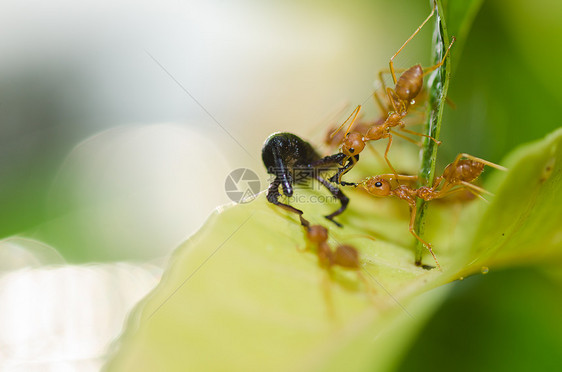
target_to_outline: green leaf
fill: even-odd
[[[516,263],[528,263],[562,258],[562,186],[562,128],[548,135],[545,139],[524,146],[513,152],[504,163],[511,169],[505,177],[497,177],[489,182],[489,187],[497,190],[496,196],[480,220],[480,224],[472,240],[464,260],[470,263],[465,271],[475,271],[481,267],[503,266]]]
[[[469,33],[473,22],[484,0],[444,0],[442,1],[446,23],[448,26],[448,34],[457,38],[452,54],[454,54],[453,65],[456,66],[459,60]]]
[[[389,242],[376,244],[381,248],[375,252],[369,248],[371,240],[363,237],[356,238],[367,268],[361,280],[355,272],[336,270],[331,277],[318,265],[316,256],[311,251],[303,252],[305,246],[302,229],[295,219],[266,201],[263,194],[256,201],[243,205],[231,206],[211,217],[202,230],[179,248],[172,260],[172,265],[158,287],[136,312],[120,353],[110,366],[114,370],[136,370],[140,371],[167,370],[245,371],[252,370],[285,371],[338,370],[336,366],[346,364],[353,360],[358,370],[369,365],[390,362],[389,356],[402,348],[389,347],[409,340],[401,335],[413,331],[436,304],[443,291],[410,303],[411,294],[426,286],[426,280],[412,280],[440,275],[411,265],[411,253]],[[401,330],[397,339],[394,332],[379,340],[374,336],[389,332],[388,325]],[[386,222],[386,228],[397,231],[396,221]],[[334,229],[334,236],[343,239]],[[345,228],[346,233],[358,231]],[[314,206],[314,211],[323,206]]]
[[[561,129],[545,139],[518,150],[507,159],[508,173],[496,172],[485,188],[496,194],[488,204],[478,201],[470,205],[430,202],[426,217],[426,236],[433,244],[443,269],[428,271],[414,266],[414,240],[408,231],[408,208],[401,200],[379,199],[350,189],[351,206],[340,219],[346,228],[330,228],[330,245],[351,244],[360,252],[362,268],[359,272],[336,268],[329,271],[319,265],[314,248],[307,247],[304,232],[295,217],[268,203],[263,194],[251,203],[227,207],[213,214],[202,229],[177,250],[161,283],[136,309],[112,359],[107,366],[108,370],[225,371],[265,370],[270,371],[377,371],[393,369],[407,345],[448,292],[447,282],[481,271],[482,267],[497,267],[523,262],[558,259],[562,253],[560,228],[562,179],[560,167],[562,133]],[[315,223],[327,224],[322,217],[337,208],[335,204],[310,202],[326,195],[312,190],[298,190],[302,203],[294,203]],[[462,29],[471,19],[462,17],[458,15],[448,17],[453,29]],[[369,174],[368,161],[362,160],[354,174]],[[481,1],[471,1],[465,8],[475,12]],[[404,150],[402,164],[412,164],[409,152]],[[393,155],[402,152],[393,145]]]
[[[444,269],[427,271],[413,265],[412,239],[407,230],[407,208],[398,200],[374,198],[359,192],[351,192],[352,206],[341,220],[347,226],[342,229],[332,228],[330,243],[334,246],[339,242],[353,245],[359,250],[363,267],[359,274],[351,270],[335,269],[330,274],[319,265],[313,249],[305,249],[304,233],[295,217],[266,202],[264,195],[247,204],[229,206],[213,214],[202,229],[177,250],[161,283],[134,312],[118,352],[109,365],[109,370],[151,371],[155,370],[244,371],[252,370],[283,371],[362,371],[391,369],[405,346],[446,293],[447,287],[435,292],[430,289],[465,275],[479,271],[482,265],[506,264],[535,258],[560,257],[561,232],[559,227],[562,184],[562,129],[543,140],[520,149],[508,158],[509,172],[497,174],[487,187],[497,193],[489,205],[479,200],[465,209],[453,237],[447,224],[458,211],[456,205],[437,205],[429,210],[428,219],[438,256]],[[308,217],[321,219],[334,205],[298,203]],[[321,195],[312,190],[298,190],[301,200]],[[466,219],[478,224],[478,229],[471,229]],[[375,242],[364,234],[378,237]]]

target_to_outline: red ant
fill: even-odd
[[[333,150],[340,147],[345,138],[346,134],[335,127],[331,127],[326,133],[323,143],[329,148]],[[359,132],[366,132],[371,126],[375,125],[379,125],[383,123],[385,119],[380,119],[374,123],[366,121],[360,121],[358,120],[355,124],[355,130]]]
[[[353,270],[357,273],[357,277],[361,280],[368,289],[370,288],[369,284],[361,274],[360,270],[361,268],[358,250],[350,245],[340,244],[333,251],[328,243],[328,230],[324,227],[320,225],[310,225],[307,220],[303,226],[305,228],[307,240],[316,247],[316,254],[318,258],[319,265],[326,270],[328,275],[324,280],[324,294],[328,307],[328,313],[331,318],[335,317],[332,298],[329,283],[329,276],[333,267],[338,266],[347,269]]]
[[[359,115],[353,126],[355,132],[363,133],[367,132],[370,128],[382,125],[388,117],[389,113],[393,111],[393,107],[391,102],[383,103],[384,98],[379,97],[380,89],[379,86],[372,95],[380,110],[380,116],[374,120],[367,120],[363,119]],[[343,125],[337,125],[329,128],[326,132],[323,142],[328,148],[333,149],[340,147],[347,134],[339,129]],[[421,109],[424,102],[427,102],[427,91],[422,88],[416,99],[411,101],[408,109],[411,114],[413,108]],[[447,98],[447,103],[454,108],[455,107],[454,103]],[[416,118],[411,123],[421,123],[420,118]],[[382,73],[390,71],[379,71],[381,82],[382,80]],[[424,112],[419,112],[423,118]],[[410,122],[405,122],[405,125],[409,125]]]
[[[435,199],[443,198],[455,192],[463,189],[467,189],[479,197],[481,193],[488,193],[487,191],[470,183],[478,178],[483,171],[485,165],[506,171],[506,168],[479,158],[463,153],[457,156],[454,162],[448,165],[441,176],[437,178],[431,187],[423,186],[416,189],[403,184],[398,184],[394,189],[391,185],[391,180],[407,180],[411,181],[417,179],[417,176],[397,175],[392,174],[388,175],[380,175],[366,179],[360,183],[355,185],[364,189],[373,195],[383,197],[390,196],[394,196],[407,202],[410,208],[410,217],[409,230],[411,234],[427,248],[433,257],[438,269],[441,270],[440,265],[429,243],[425,241],[415,232],[416,202],[418,198],[428,201]]]
[[[316,246],[318,259],[321,266],[329,269],[335,266],[356,270],[360,270],[359,254],[356,248],[349,245],[338,245],[333,252],[327,241],[328,239],[328,230],[324,227],[320,225],[309,225],[305,227],[308,240]]]
[[[393,134],[412,142],[418,144],[408,137],[392,129],[397,128],[404,132],[414,135],[426,137],[438,144],[442,143],[428,135],[406,129],[403,120],[408,113],[408,109],[422,89],[424,76],[442,66],[455,40],[454,36],[443,58],[439,63],[424,70],[419,63],[403,72],[398,80],[396,78],[393,60],[430,19],[435,11],[436,3],[430,14],[416,30],[390,59],[389,68],[395,87],[394,89],[385,86],[382,74],[385,70],[378,73],[388,99],[388,109],[392,108],[387,117],[382,124],[375,123],[363,135],[359,132],[349,132],[361,108],[360,104],[346,120],[332,135],[333,137],[353,116],[342,143],[341,152],[349,159],[358,154],[363,150],[367,142],[388,138],[388,142],[384,155],[385,160],[394,174],[398,175],[388,158],[388,154],[393,138]],[[353,167],[349,167],[345,170],[340,170],[337,175],[337,182],[341,183],[341,177]],[[379,97],[374,94],[382,109],[385,109]]]
[[[462,153],[457,155],[454,161],[445,168],[442,175],[434,180],[432,188],[437,189],[443,181],[440,192],[444,193],[450,190],[455,186],[464,186],[472,193],[480,198],[482,193],[490,193],[485,190],[471,183],[478,178],[483,171],[485,165],[507,172],[507,168],[485,160],[465,153]]]

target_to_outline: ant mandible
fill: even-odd
[[[431,244],[425,241],[415,232],[416,202],[418,198],[428,201],[445,197],[455,192],[465,188],[480,197],[480,193],[487,193],[487,191],[477,186],[470,183],[478,178],[483,171],[485,164],[500,170],[507,170],[506,168],[468,154],[462,153],[457,156],[454,162],[448,165],[441,176],[437,178],[431,187],[423,186],[416,189],[403,184],[398,184],[394,189],[391,185],[392,180],[413,180],[417,178],[416,176],[399,175],[380,175],[369,178],[355,185],[378,197],[394,196],[407,202],[410,208],[409,232],[429,250],[439,270],[441,269],[440,265],[432,249]]]
[[[393,141],[393,134],[412,142],[418,144],[408,137],[392,129],[397,128],[406,133],[429,138],[437,144],[441,142],[428,135],[406,129],[403,120],[408,113],[408,109],[423,87],[423,77],[443,65],[456,38],[453,37],[442,60],[436,65],[424,69],[418,64],[404,71],[397,81],[395,72],[393,60],[430,19],[433,15],[437,6],[436,2],[430,14],[416,30],[390,59],[389,69],[396,88],[386,87],[382,75],[386,70],[379,72],[379,77],[381,81],[389,102],[388,108],[392,107],[393,111],[389,112],[387,117],[382,124],[376,123],[370,127],[364,135],[359,132],[349,132],[361,108],[360,104],[348,118],[332,135],[337,133],[351,117],[353,117],[346,132],[340,151],[350,158],[360,153],[364,148],[367,142],[388,138],[388,143],[385,150],[384,159],[394,174],[398,175],[388,158],[388,153]],[[337,183],[341,183],[341,177],[354,166],[354,162],[350,168],[339,170],[335,179]],[[380,98],[375,93],[378,102]],[[378,103],[383,107],[382,102]]]
[[[308,222],[303,217],[303,211],[294,207],[279,201],[280,194],[279,187],[280,185],[284,195],[290,198],[293,194],[293,185],[298,181],[304,181],[310,179],[315,179],[328,189],[332,195],[340,201],[341,205],[339,209],[325,217],[341,228],[341,224],[334,220],[335,217],[344,212],[349,202],[349,198],[337,187],[321,176],[321,171],[331,166],[341,166],[344,170],[354,162],[358,161],[358,155],[350,158],[341,153],[322,157],[317,153],[311,145],[294,134],[283,132],[271,134],[266,140],[262,149],[262,160],[269,174],[276,176],[269,186],[266,199],[271,203],[291,212],[298,213],[302,226],[309,226]]]

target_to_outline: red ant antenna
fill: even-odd
[[[335,130],[334,130],[330,136],[330,139],[334,137],[344,126],[351,118],[353,115],[353,118],[350,123],[344,137],[348,134],[358,115],[362,107],[363,106],[359,105],[354,110],[342,124]]]

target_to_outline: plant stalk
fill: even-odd
[[[449,83],[450,71],[449,55],[446,59],[444,65],[439,68],[430,74],[427,83],[427,87],[429,95],[429,103],[427,119],[425,126],[424,132],[439,141],[440,130],[445,100],[447,93]],[[423,137],[420,169],[418,174],[419,186],[431,186],[435,176],[435,172],[437,153],[437,146],[434,141],[426,137]],[[447,48],[449,39],[444,18],[442,18],[443,12],[442,2],[438,0],[432,44],[432,63],[435,65],[441,61]],[[423,236],[424,226],[424,219],[426,208],[426,202],[421,199],[417,199],[417,210],[415,222],[415,231],[419,236]],[[418,267],[422,265],[422,257],[423,251],[427,249],[417,240],[415,255],[415,263]]]

